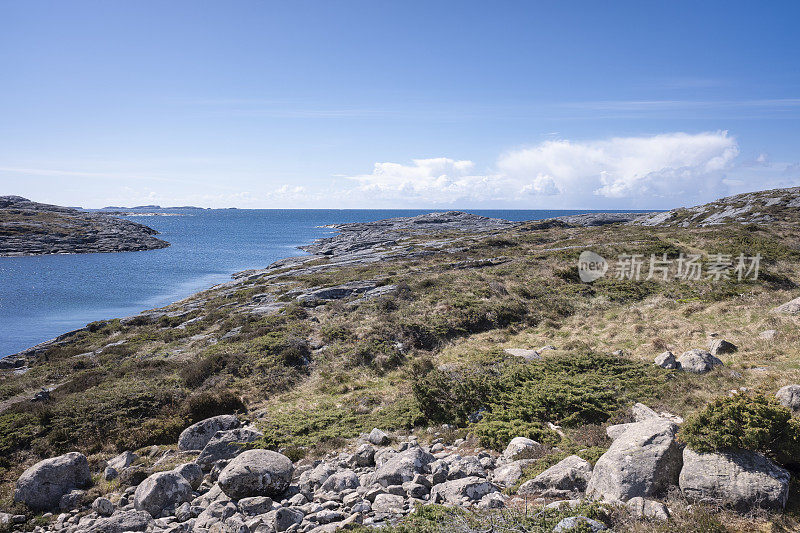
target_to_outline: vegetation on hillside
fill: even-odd
[[[775,316],[769,309],[796,296],[800,270],[800,235],[792,224],[695,228],[611,226],[593,228],[547,227],[533,223],[487,235],[410,236],[405,244],[429,254],[303,273],[287,269],[269,279],[254,277],[229,290],[214,288],[168,308],[169,314],[155,321],[103,321],[76,335],[73,341],[40,354],[26,373],[3,372],[0,382],[0,497],[6,505],[12,484],[24,467],[41,458],[78,448],[96,462],[118,451],[152,445],[174,445],[180,431],[190,423],[215,414],[240,411],[265,431],[261,446],[283,450],[294,458],[319,455],[376,426],[389,430],[409,431],[446,423],[483,446],[501,450],[513,436],[526,435],[548,445],[527,474],[528,478],[571,452],[593,460],[609,445],[604,426],[629,420],[629,408],[636,401],[689,418],[681,435],[685,442],[699,450],[738,446],[780,456],[790,452],[798,421],[766,399],[780,386],[800,380],[800,334],[793,319]],[[716,253],[762,255],[759,280],[618,280],[613,271],[595,284],[581,283],[576,266],[579,253],[588,248],[610,259],[622,254],[661,255],[700,254],[706,266]],[[712,332],[740,345],[738,353],[723,358],[726,365],[702,376],[656,368],[651,362],[659,352],[706,348]],[[296,291],[367,279],[397,287],[390,296],[310,303],[295,300]],[[434,531],[443,510],[427,510],[398,531]],[[259,298],[291,303],[275,314],[260,315],[243,306]],[[506,354],[504,348],[535,348],[552,344],[539,361],[527,362]],[[548,528],[559,515],[547,513],[524,519]],[[32,403],[28,400],[42,387],[53,387],[49,401]],[[716,399],[743,387],[759,391],[758,395]],[[767,328],[779,331],[774,340],[760,339],[758,334]],[[698,506],[696,519],[717,523]],[[325,265],[329,259],[318,258],[313,265]],[[798,508],[795,494],[789,508]]]

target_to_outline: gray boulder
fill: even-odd
[[[294,469],[291,460],[282,454],[268,450],[257,449],[243,452],[230,462],[219,475],[218,484],[226,495],[233,499],[237,499],[254,496],[280,496],[287,488],[291,480]]]
[[[91,478],[87,459],[82,453],[72,452],[61,456],[44,460],[37,463],[24,471],[17,482],[13,498],[15,502],[22,503],[34,510],[44,510],[53,509],[59,506],[61,497],[75,489],[88,486],[91,482]]]
[[[226,500],[224,501],[213,501],[207,505],[197,517],[195,524],[195,531],[203,532],[224,521],[237,514],[237,506],[232,502]]]
[[[184,477],[171,471],[152,474],[136,488],[134,495],[134,506],[136,510],[146,511],[154,518],[159,518],[164,510],[179,505],[192,499],[192,487]]]
[[[241,498],[237,503],[239,509],[243,514],[253,516],[264,514],[272,510],[273,502],[271,498],[262,496],[257,496],[253,497]]]
[[[541,359],[541,354],[537,351],[532,349],[512,348],[507,348],[503,351],[509,355],[522,358],[526,360],[536,360]]]
[[[372,510],[378,513],[391,514],[402,514],[405,501],[403,497],[399,495],[387,494],[377,494],[372,505]]]
[[[375,465],[375,449],[370,444],[364,443],[356,450],[353,456],[353,462],[355,466],[367,467]]]
[[[519,436],[512,439],[507,446],[503,454],[504,457],[509,460],[513,460],[515,457],[523,452],[535,450],[541,446],[539,443],[529,438]]]
[[[189,483],[193,490],[196,490],[202,482],[203,478],[203,472],[201,467],[196,463],[185,463],[174,468],[173,471],[185,478]]]
[[[112,468],[119,472],[120,471],[130,466],[138,457],[136,454],[129,451],[125,451],[111,459],[107,462],[107,466]]]
[[[640,422],[655,418],[662,416],[644,404],[640,403],[635,403],[631,409],[632,416],[634,417],[635,422]]]
[[[610,425],[606,429],[607,436],[613,441],[620,437],[628,429],[634,426],[636,422],[631,423],[627,423]]]
[[[145,511],[131,510],[119,510],[109,517],[100,519],[87,529],[88,533],[122,533],[146,531],[153,522],[151,515]]]
[[[628,425],[627,429],[613,442],[609,449],[597,462],[587,486],[587,496],[608,501],[626,501],[636,496],[649,497],[661,493],[677,481],[681,466],[681,450],[676,438],[678,426],[671,421],[661,418],[654,418]]]
[[[452,457],[452,460],[448,461],[448,474],[447,479],[450,480],[473,476],[482,477],[487,477],[487,473],[476,456],[471,456],[461,457],[457,455]]]
[[[723,365],[722,361],[717,358],[707,351],[698,349],[692,349],[682,354],[678,361],[681,369],[687,372],[699,374],[711,371],[714,367]]]
[[[309,493],[313,492],[321,486],[326,481],[328,477],[335,473],[338,469],[333,464],[322,462],[311,470],[307,470],[300,475],[298,483],[300,487],[301,491]]]
[[[492,476],[492,481],[496,484],[502,487],[509,487],[513,485],[522,477],[525,466],[526,467],[534,462],[534,460],[520,460],[508,463],[495,469]]]
[[[113,514],[115,507],[113,503],[108,499],[104,497],[99,497],[94,500],[92,506],[92,510],[96,512],[99,516],[109,516]]]
[[[522,484],[518,490],[518,494],[540,494],[545,497],[553,498],[568,497],[573,497],[586,490],[587,485],[592,475],[592,468],[590,463],[576,455],[572,455],[552,466],[534,478]]]
[[[789,492],[790,473],[759,453],[748,451],[709,453],[698,453],[687,448],[683,452],[683,467],[680,473],[679,486],[686,497],[693,500],[708,501],[729,505],[739,510],[749,510],[758,507],[776,510],[781,510],[785,507]]]
[[[389,443],[389,438],[388,434],[377,428],[373,428],[368,437],[368,441],[374,445],[385,445]]]
[[[666,351],[657,356],[654,361],[656,365],[666,369],[676,369],[680,367],[674,355],[671,351]]]
[[[243,446],[248,443],[254,442],[263,437],[263,433],[251,428],[240,428],[236,429],[218,431],[203,449],[196,461],[204,470],[209,470],[217,461],[230,459],[238,455],[243,450]]]
[[[178,441],[178,450],[202,450],[215,435],[219,431],[231,430],[240,427],[240,420],[234,415],[220,415],[196,423],[186,428],[180,435]]]
[[[429,464],[435,460],[433,456],[419,447],[414,446],[392,457],[377,469],[375,475],[375,482],[385,487],[392,485],[402,485],[402,483],[413,480],[416,474],[421,474],[426,473],[429,469]]]
[[[472,502],[481,500],[485,496],[490,493],[499,491],[498,487],[483,478],[473,476],[454,480],[435,485],[432,487],[430,502],[435,503],[445,502],[443,503],[459,504],[465,499]]]
[[[267,519],[266,523],[272,526],[276,532],[282,532],[288,530],[294,526],[302,523],[304,517],[304,513],[298,509],[284,507],[266,514]]]
[[[714,356],[735,353],[738,349],[738,347],[732,343],[722,339],[711,339],[709,352]]]
[[[348,489],[354,489],[361,485],[357,474],[351,470],[343,470],[329,476],[321,486],[321,490],[328,492],[341,492]]]
[[[586,531],[587,529],[592,533],[608,529],[604,524],[596,520],[581,516],[563,518],[553,529],[553,533],[566,533],[572,531]]]
[[[800,385],[796,384],[788,385],[781,388],[777,391],[776,396],[780,404],[795,412],[800,411]]]
[[[670,515],[667,507],[662,503],[653,500],[645,499],[641,497],[634,497],[626,502],[626,506],[636,518],[645,518],[663,521],[668,520]]]
[[[82,508],[82,505],[86,490],[75,489],[62,496],[59,502],[59,507],[61,511],[65,512]]]

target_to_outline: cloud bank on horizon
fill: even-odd
[[[142,176],[84,171],[26,168],[0,168],[0,172],[20,176],[36,176],[39,181],[50,180],[75,182],[89,180],[96,184],[97,196],[85,198],[84,207],[125,206],[147,204],[255,208],[558,209],[663,209],[700,204],[733,194],[766,189],[800,186],[800,163],[771,162],[765,153],[751,160],[743,160],[737,139],[725,130],[696,133],[679,132],[578,141],[557,139],[508,150],[498,155],[491,165],[481,169],[474,161],[441,157],[414,159],[406,163],[376,161],[370,173],[333,175],[328,181],[283,183],[256,179],[246,184],[234,179],[220,181],[217,191],[194,185],[191,178]],[[39,198],[32,195],[32,200],[66,204],[54,198]],[[5,191],[25,196],[24,191]]]
[[[511,150],[499,155],[492,169],[477,173],[475,164],[468,160],[455,160],[444,157],[412,160],[411,164],[376,162],[371,173],[351,176],[359,193],[376,201],[429,204],[446,206],[496,204],[538,208],[667,208],[694,202],[701,203],[729,194],[767,188],[787,187],[800,184],[800,170],[796,165],[768,163],[764,154],[755,161],[735,162],[740,151],[736,139],[725,131],[691,134],[679,132],[637,137],[617,137],[605,140],[585,141],[549,140],[533,146]]]

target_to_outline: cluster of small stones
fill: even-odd
[[[654,359],[654,363],[663,368],[673,370],[681,370],[687,372],[698,374],[706,373],[718,366],[724,366],[724,362],[716,356],[735,353],[739,348],[735,345],[725,340],[716,338],[712,338],[710,342],[709,350],[699,349],[692,349],[683,353],[680,357],[676,358],[672,352],[666,351],[660,354]]]
[[[153,467],[145,468],[133,452],[125,452],[107,462],[101,476],[118,488],[86,505],[82,504],[91,479],[87,457],[75,452],[36,463],[18,479],[14,499],[35,511],[46,511],[48,526],[36,526],[34,531],[115,533],[128,531],[222,533],[329,532],[361,525],[375,527],[396,523],[421,504],[433,503],[489,511],[512,505],[529,504],[571,508],[589,499],[626,507],[633,516],[646,520],[669,521],[670,511],[658,498],[675,485],[691,500],[716,501],[742,510],[757,507],[781,510],[787,502],[790,476],[787,471],[756,452],[698,453],[682,447],[675,437],[682,418],[637,404],[632,409],[633,422],[607,427],[607,433],[613,444],[594,466],[574,454],[520,485],[515,496],[505,495],[503,490],[517,485],[543,445],[524,437],[513,438],[502,454],[477,448],[471,438],[446,442],[431,428],[431,444],[421,444],[415,435],[397,439],[376,428],[343,452],[328,454],[323,460],[293,462],[278,452],[259,449],[245,450],[242,444],[261,439],[262,433],[229,414],[206,419],[183,430],[176,450],[151,449]],[[800,408],[800,384],[782,388],[776,396],[795,410]],[[607,526],[578,515],[565,518],[553,531],[583,524],[597,531]],[[0,523],[24,525],[26,516],[0,513]]]

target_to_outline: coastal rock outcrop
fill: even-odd
[[[138,223],[98,213],[34,202],[18,196],[0,196],[0,256],[15,256],[73,253],[135,251],[165,248],[169,243],[155,237],[157,231]]]

